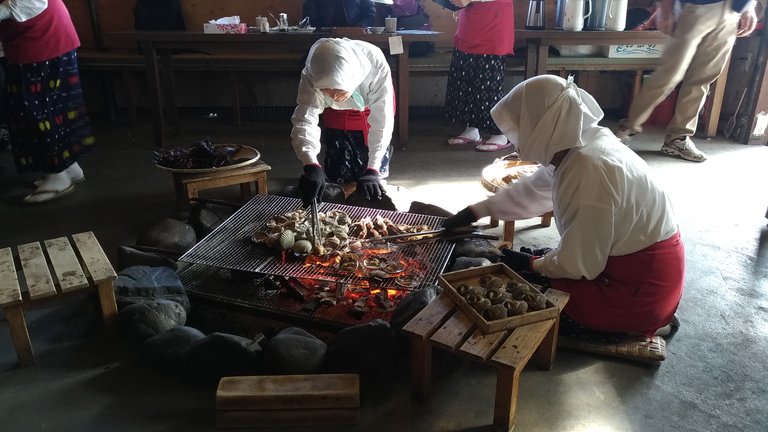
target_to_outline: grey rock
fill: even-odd
[[[390,325],[393,330],[399,333],[401,329],[423,309],[436,298],[442,292],[442,288],[436,285],[430,285],[422,288],[421,290],[411,293],[400,300],[394,311],[390,320]]]
[[[397,209],[391,198],[387,195],[383,195],[379,200],[366,200],[361,192],[355,191],[347,197],[345,204],[352,206],[363,207],[375,209],[393,211],[397,211]]]
[[[182,357],[195,342],[205,337],[203,333],[195,328],[184,326],[177,326],[147,339],[142,345],[142,353],[148,362],[160,366],[169,366],[177,364]]]
[[[498,258],[504,254],[487,239],[465,239],[465,240],[457,242],[453,253],[458,257],[462,256],[476,258],[483,257],[493,262],[498,261]]]
[[[388,383],[394,381],[397,354],[395,337],[388,323],[380,318],[366,323],[347,328],[338,333],[329,346],[328,363],[331,371],[338,373],[358,373],[364,382]]]
[[[275,374],[308,374],[321,372],[326,357],[327,347],[326,343],[300,328],[292,327],[281,331],[267,342],[264,355],[264,369],[266,373]]]
[[[206,380],[214,381],[223,376],[250,375],[256,375],[261,373],[262,353],[261,347],[258,343],[251,339],[235,335],[223,333],[211,333],[203,338],[195,341],[183,355],[183,361],[190,372]]]
[[[138,245],[145,246],[174,251],[185,252],[197,243],[197,236],[193,227],[183,222],[170,218],[166,218],[153,225],[139,236],[137,240]]]
[[[428,215],[441,217],[445,217],[445,218],[453,216],[454,214],[440,207],[433,205],[424,203],[417,201],[413,201],[410,206],[408,212],[410,213]]]
[[[196,203],[192,205],[189,215],[189,223],[194,229],[198,238],[203,238],[209,234],[222,223],[233,214],[233,208],[228,206]]]
[[[159,254],[146,252],[127,246],[119,246],[117,254],[118,266],[118,271],[122,270],[129,267],[140,265],[152,267],[168,267],[175,271],[177,268],[177,263],[173,260],[165,256]]]
[[[178,275],[169,267],[132,266],[120,271],[114,285],[116,299],[119,310],[133,304],[146,302],[161,299],[172,300],[182,305],[187,313],[191,308],[189,299]]]
[[[186,321],[186,313],[183,307],[179,304],[175,302],[167,300],[155,300],[153,301],[131,305],[123,309],[118,315],[118,321],[122,333],[130,339],[135,341],[142,342],[152,337],[162,333],[174,327],[184,325]]]
[[[476,258],[470,257],[457,257],[455,261],[450,270],[451,271],[456,271],[463,270],[469,268],[476,267],[487,266],[492,264],[492,262],[486,258],[480,257]]]

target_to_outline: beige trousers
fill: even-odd
[[[730,9],[730,0],[706,5],[696,5],[684,2],[673,34],[666,42],[660,63],[649,77],[644,81],[639,93],[633,100],[624,126],[630,130],[642,131],[642,125],[649,117],[655,108],[660,103],[681,83],[673,116],[666,129],[667,139],[693,135],[696,130],[699,113],[706,99],[710,85],[722,73],[736,38],[740,15]]]

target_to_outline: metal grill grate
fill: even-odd
[[[264,228],[268,220],[274,216],[292,211],[301,207],[301,201],[297,199],[270,195],[257,195],[244,206],[180,258],[180,261],[210,266],[286,277],[324,280],[352,285],[368,284],[368,281],[353,275],[339,274],[333,269],[305,265],[303,259],[291,257],[283,259],[277,251],[251,241],[250,237],[256,231]],[[453,249],[453,243],[444,241],[436,241],[429,243],[414,245],[391,245],[391,251],[387,256],[392,260],[408,258],[420,262],[420,285],[435,283],[438,275],[442,272],[449,259]],[[346,212],[353,220],[380,215],[397,224],[441,226],[443,218],[432,216],[386,211],[361,207],[356,207],[326,203],[319,205],[319,211],[324,212],[336,209]],[[393,289],[403,289],[391,278],[375,283],[377,287]]]

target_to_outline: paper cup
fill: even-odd
[[[395,17],[387,17],[389,18],[385,18],[385,31],[388,33],[395,33],[397,29],[397,18]]]

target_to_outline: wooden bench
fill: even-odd
[[[411,337],[411,379],[413,398],[422,401],[429,397],[431,382],[432,346],[461,355],[478,362],[496,367],[497,373],[493,425],[505,431],[510,431],[514,428],[519,387],[519,376],[531,357],[540,369],[549,370],[553,365],[555,358],[559,325],[559,317],[522,326],[509,331],[485,334],[479,331],[470,319],[460,310],[447,294],[443,293],[404,326],[403,332]],[[549,288],[545,296],[562,311],[569,298],[569,294]]]
[[[117,308],[114,294],[113,283],[117,276],[95,236],[91,231],[72,235],[70,239],[63,237],[16,246],[18,260],[14,259],[12,247],[0,248],[0,305],[7,320],[11,337],[21,366],[35,365],[35,359],[24,315],[23,308],[35,303],[41,303],[51,301],[72,293],[93,290],[97,292],[104,321],[107,326],[115,325],[117,318]],[[19,278],[18,272],[24,278]]]

